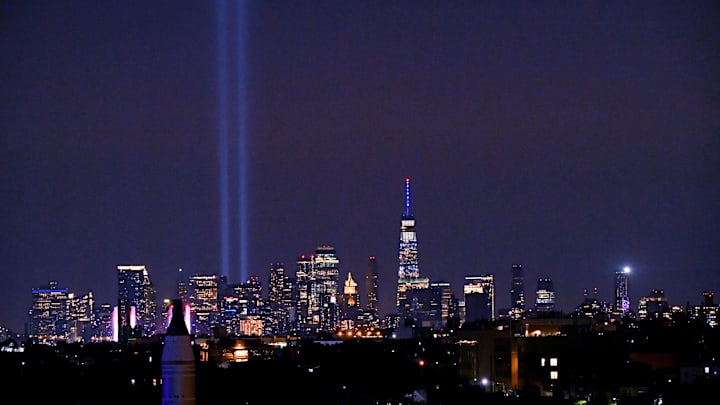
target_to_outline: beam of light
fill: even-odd
[[[237,83],[237,122],[238,184],[238,212],[239,258],[240,282],[248,281],[247,258],[247,230],[248,226],[247,205],[247,150],[246,146],[247,140],[247,127],[246,73],[245,26],[245,8],[244,1],[237,1],[236,16],[237,25],[236,29]]]
[[[218,43],[217,56],[217,73],[218,81],[217,85],[218,107],[218,149],[219,173],[220,230],[221,270],[223,275],[229,278],[230,253],[229,248],[230,233],[229,196],[229,155],[227,146],[228,140],[228,86],[229,82],[226,51],[227,47],[227,38],[226,34],[227,26],[226,11],[227,5],[225,1],[218,0],[216,6],[217,30],[216,34]]]
[[[243,0],[229,3],[225,0],[217,0],[216,5],[217,30],[218,122],[218,145],[220,209],[221,267],[222,274],[232,281],[245,282],[248,278],[248,244],[247,240],[248,228],[247,144],[246,55],[245,5]],[[236,254],[239,278],[232,277],[231,264]],[[233,190],[231,186],[231,174],[235,175],[237,189]],[[237,221],[237,227],[231,227],[232,221]],[[231,5],[235,6],[234,14],[231,14]],[[232,247],[237,247],[237,252],[232,251]],[[234,196],[237,202],[231,202]],[[234,118],[234,125],[229,124]],[[231,235],[235,230],[238,235]],[[234,85],[235,91],[230,92]],[[234,151],[237,156],[231,156]],[[237,173],[231,173],[234,168]]]

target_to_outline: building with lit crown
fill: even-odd
[[[48,288],[36,288],[32,289],[32,306],[29,310],[30,320],[30,331],[31,337],[42,342],[47,341],[52,341],[65,338],[68,332],[69,326],[67,321],[68,315],[68,298],[69,294],[67,288],[59,288],[57,281],[50,281]]]
[[[419,263],[418,260],[419,256],[418,241],[416,231],[416,222],[411,210],[410,179],[406,177],[405,184],[405,206],[401,221],[398,255],[399,264],[398,267],[398,278],[396,298],[396,306],[399,314],[407,314],[407,312],[412,310],[413,304],[408,298],[408,292],[412,290],[428,289],[430,284],[429,279],[424,277],[420,277]]]
[[[535,311],[539,313],[544,313],[553,312],[555,309],[555,294],[553,280],[548,277],[542,277],[537,280],[535,307]]]
[[[614,312],[619,316],[625,316],[630,314],[631,310],[629,291],[629,280],[630,268],[626,266],[625,267],[615,272],[614,279]]]
[[[465,306],[465,322],[484,321],[494,321],[495,317],[494,274],[483,274],[481,275],[471,275],[465,276],[465,282],[463,286],[463,291]]]

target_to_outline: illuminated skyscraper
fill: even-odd
[[[299,330],[306,331],[310,328],[317,327],[312,323],[311,302],[311,288],[313,273],[313,256],[301,255],[296,262],[296,292],[297,298],[295,302],[297,322]]]
[[[270,269],[268,288],[268,302],[280,305],[284,304],[284,291],[286,279],[284,265],[281,263],[272,263]]]
[[[555,309],[555,293],[552,279],[547,277],[542,277],[538,279],[536,290],[535,310],[539,313],[553,312]]]
[[[131,337],[152,336],[158,328],[158,319],[156,295],[155,289],[150,279],[146,265],[118,265],[118,311],[117,316],[119,336],[123,341]]]
[[[377,264],[375,256],[369,256],[368,263],[367,272],[365,276],[366,310],[375,318],[378,314],[378,301],[379,279]]]
[[[463,289],[465,304],[466,322],[486,320],[484,321],[495,321],[494,277],[493,273],[474,276],[466,276]]]
[[[33,337],[41,341],[54,341],[58,339],[65,339],[68,332],[68,300],[69,296],[68,289],[64,288],[59,288],[57,281],[49,281],[49,288],[36,288],[32,289],[32,306],[29,311],[31,323],[30,332]]]
[[[630,267],[627,266],[615,272],[614,287],[614,291],[615,305],[614,309],[617,314],[621,316],[629,314],[630,310],[630,305],[629,290],[628,290]]]
[[[215,321],[214,316],[219,314],[219,308],[221,292],[225,287],[227,278],[216,274],[196,274],[188,278],[188,290],[189,300],[192,316],[190,333],[200,336],[206,336],[211,334]]]
[[[340,261],[337,256],[335,247],[323,245],[316,248],[313,263],[313,273],[311,291],[311,310],[314,323],[319,324],[321,329],[329,331],[334,330],[338,319],[337,295],[339,294],[339,265]]]
[[[338,304],[340,307],[340,312],[341,322],[345,328],[349,328],[353,326],[358,319],[360,312],[360,295],[358,291],[358,283],[353,278],[351,272],[348,272],[347,277],[344,283],[342,294],[338,294]]]
[[[512,286],[510,291],[511,295],[511,311],[510,315],[512,320],[519,320],[524,318],[525,310],[524,274],[522,264],[512,264]]]
[[[657,319],[669,314],[668,310],[670,307],[667,297],[664,295],[664,291],[660,289],[652,289],[649,295],[640,298],[638,306],[638,319],[642,320],[649,319]]]
[[[410,185],[410,179],[406,177],[405,184],[405,208],[401,220],[398,257],[399,261],[398,274],[398,280],[396,300],[396,304],[399,313],[407,312],[410,306],[407,293],[409,290],[424,289],[429,288],[429,279],[420,277],[418,261],[418,242],[415,227],[415,219],[411,212]]]
[[[447,327],[451,311],[453,295],[450,282],[444,281],[435,281],[430,283],[430,288],[432,295],[431,307],[439,306],[440,310],[440,319],[441,317],[440,327]]]

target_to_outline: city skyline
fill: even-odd
[[[566,312],[582,301],[582,290],[597,288],[604,300],[612,301],[614,272],[631,266],[630,297],[633,308],[640,296],[662,288],[672,304],[700,303],[702,290],[720,290],[720,240],[719,101],[718,5],[707,0],[688,4],[641,1],[630,4],[529,2],[367,2],[186,2],[179,8],[175,2],[62,3],[9,1],[1,5],[0,72],[6,78],[0,111],[0,174],[3,280],[0,284],[0,325],[21,329],[33,290],[53,280],[78,292],[92,289],[98,298],[116,296],[116,265],[146,264],[160,297],[171,296],[180,267],[186,273],[220,273],[228,261],[233,283],[244,274],[266,276],[271,263],[282,262],[290,269],[297,257],[325,244],[336,247],[342,274],[364,275],[369,255],[378,259],[381,313],[393,308],[397,279],[398,226],[404,209],[403,180],[412,178],[421,276],[450,282],[457,295],[465,275],[495,274],[497,308],[510,308],[511,264],[523,263],[529,303],[535,278],[549,277],[554,281],[558,308]],[[225,205],[220,186],[222,151],[230,152],[228,167],[247,166],[229,174],[232,194]],[[223,48],[218,15],[236,23],[242,13],[246,26],[235,25]],[[220,124],[235,128],[242,117],[246,137],[229,131],[228,147],[222,147]],[[224,48],[234,59],[223,87],[219,58]],[[224,247],[222,226],[245,237]],[[222,89],[228,90],[228,121],[221,120]],[[246,115],[231,99],[245,93]],[[243,213],[234,199],[244,189]]]

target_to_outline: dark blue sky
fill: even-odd
[[[559,309],[568,311],[581,301],[583,288],[598,287],[602,299],[611,300],[613,272],[626,264],[633,268],[630,291],[633,302],[654,288],[663,289],[673,305],[699,304],[703,290],[720,290],[720,8],[715,1],[454,1],[250,1],[246,11],[246,74],[247,272],[266,281],[270,262],[282,261],[292,270],[296,258],[324,243],[337,247],[343,280],[349,270],[360,281],[370,254],[379,258],[382,311],[389,311],[394,298],[400,216],[403,212],[405,176],[412,179],[413,213],[417,220],[422,275],[451,282],[459,295],[465,274],[495,273],[498,308],[508,307],[511,263],[524,263],[530,299],[540,275],[554,279]],[[45,287],[50,279],[79,294],[92,290],[100,303],[115,301],[117,264],[146,264],[162,298],[172,294],[179,267],[187,274],[221,272],[218,130],[218,49],[215,2],[209,1],[6,1],[0,4],[0,210],[1,241],[0,324],[21,331],[34,287]]]

